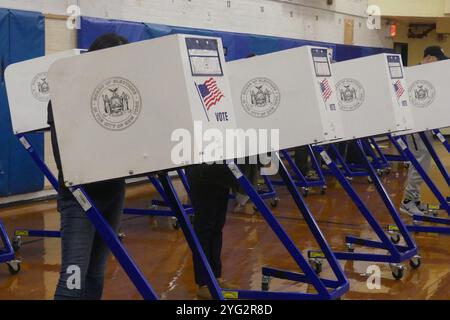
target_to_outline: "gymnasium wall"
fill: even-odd
[[[79,5],[83,16],[132,21],[144,21],[159,24],[225,31],[286,37],[300,39],[378,47],[392,47],[392,40],[388,36],[388,32],[384,24],[382,30],[378,31],[369,30],[366,25],[365,11],[367,7],[368,0],[334,0],[333,6],[327,6],[325,0],[177,0],[29,0],[1,0],[0,5],[6,7],[33,10],[39,10],[46,13],[65,15],[68,5],[73,4]]]

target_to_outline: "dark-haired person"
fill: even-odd
[[[421,201],[421,186],[423,182],[423,179],[414,167],[415,166],[410,166],[408,173],[405,191],[404,198],[400,206],[400,211],[409,215],[423,215],[426,210],[426,206]],[[426,172],[428,172],[431,164],[431,156],[428,151],[422,140],[418,134],[408,135],[407,138],[408,145],[415,157]],[[445,54],[443,50],[440,46],[431,46],[425,49],[422,64],[426,64],[449,59]],[[427,131],[427,135],[430,139],[433,135]]]
[[[102,298],[104,279],[104,274],[108,257],[110,253],[108,248],[81,207],[68,189],[64,186],[60,156],[53,117],[51,101],[48,108],[48,122],[50,126],[53,151],[58,170],[59,192],[57,202],[57,207],[61,217],[61,244],[62,258],[60,276],[54,298],[58,300],[98,300]],[[124,178],[110,181],[88,184],[83,187],[113,229],[117,232],[124,205],[125,189]],[[88,51],[94,51],[127,44],[128,40],[116,34],[111,33],[98,37],[91,46]]]

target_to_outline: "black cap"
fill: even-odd
[[[434,56],[435,57],[439,60],[445,60],[449,59],[445,54],[443,50],[440,46],[429,46],[431,47],[427,47],[424,52],[424,57],[430,56]]]

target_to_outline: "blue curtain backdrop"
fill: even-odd
[[[4,80],[4,71],[9,64],[26,60],[45,55],[45,26],[44,17],[41,13],[15,10],[3,9],[0,8],[0,66],[1,70],[0,83],[0,196],[4,196],[42,190],[44,183],[43,175],[33,162],[29,156],[13,134]],[[32,134],[28,137],[42,157],[44,153],[44,139],[43,134]]]
[[[260,55],[296,47],[307,45],[325,46],[334,49],[334,57],[336,61],[342,61],[354,58],[387,52],[393,52],[392,49],[368,47],[352,46],[312,41],[248,34],[227,32],[171,26],[155,24],[103,19],[88,17],[82,17],[81,22],[81,28],[78,33],[78,44],[80,48],[87,49],[96,38],[104,33],[115,32],[127,38],[132,42],[150,39],[172,34],[180,33],[221,37],[226,51],[226,60],[229,61],[244,58],[251,54],[256,54]]]

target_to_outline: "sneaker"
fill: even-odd
[[[420,211],[422,211],[424,213],[428,212],[428,204],[423,203],[420,201],[416,201],[416,205]]]
[[[423,213],[425,212],[421,211],[416,202],[412,201],[405,202],[403,201],[400,206],[400,212],[407,214],[411,216],[422,216],[425,214]]]
[[[222,278],[218,278],[217,280],[220,287],[225,290],[233,290],[231,289],[236,288],[236,287],[237,286],[232,283],[227,281]]]
[[[203,300],[212,300],[212,297],[207,286],[205,285],[203,286],[198,286],[196,295],[198,299]]]

